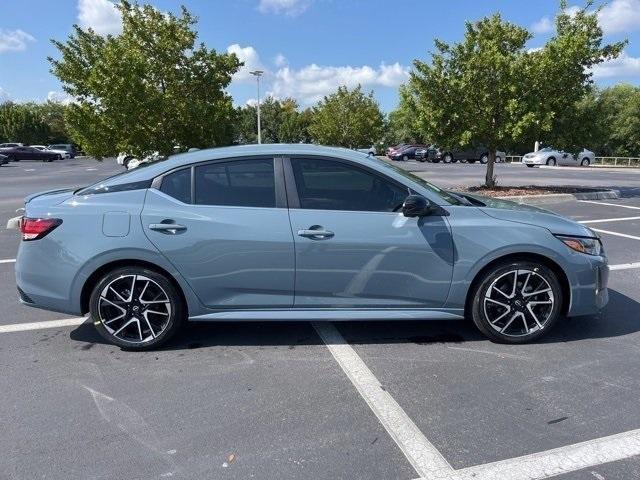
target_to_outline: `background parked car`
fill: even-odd
[[[63,150],[69,153],[70,157],[68,158],[73,158],[77,155],[77,151],[74,145],[70,144],[54,144],[47,147],[50,150]]]
[[[445,163],[450,163],[460,161],[463,163],[467,162],[470,163],[474,163],[478,161],[483,164],[487,164],[489,157],[489,150],[485,147],[479,146],[472,146],[458,149],[443,149],[441,155],[433,160],[435,164],[441,160]],[[496,162],[500,163],[505,160],[506,153],[499,150],[496,154]]]
[[[55,153],[59,153],[62,157],[63,158],[71,158],[71,156],[69,152],[65,150],[58,150],[50,149],[47,147],[43,145],[32,145],[29,147],[35,148],[41,151],[50,151]]]
[[[582,166],[587,167],[595,161],[595,153],[584,148],[578,153],[574,155],[551,147],[546,147],[535,152],[527,153],[523,158],[523,163],[528,167],[532,168],[537,165],[545,165],[554,166],[558,165],[571,166]]]
[[[4,165],[5,164],[9,163],[9,157],[5,156],[7,155],[0,154],[0,166]]]
[[[425,148],[425,145],[409,145],[400,150],[394,152],[388,155],[391,160],[398,161],[402,160],[403,161],[407,161],[411,159],[416,159],[416,151],[420,148]]]
[[[375,156],[377,155],[377,152],[375,146],[370,146],[372,147],[364,148],[360,148],[356,149],[357,151],[368,154],[368,155]]]
[[[39,149],[27,146],[17,146],[19,147],[4,148],[0,149],[0,153],[7,156],[11,161],[30,160],[41,160],[45,162],[49,162],[62,159],[62,154],[46,150],[41,151]]]
[[[417,161],[423,162],[427,161],[431,162],[440,154],[440,150],[438,149],[436,145],[432,145],[424,147],[420,147],[416,150],[415,157]]]
[[[388,157],[392,154],[409,146],[411,144],[403,143],[402,143],[397,145],[388,147],[385,152],[385,153]]]

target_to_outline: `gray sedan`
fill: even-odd
[[[607,303],[608,265],[599,238],[590,228],[547,211],[506,201],[445,191],[394,165],[351,150],[305,145],[249,145],[205,150],[173,156],[81,189],[57,190],[28,196],[20,223],[22,238],[15,267],[19,298],[24,304],[78,316],[90,312],[92,323],[106,340],[122,347],[141,350],[157,347],[172,337],[186,321],[370,320],[469,319],[491,340],[518,344],[540,338],[565,316],[593,315]]]

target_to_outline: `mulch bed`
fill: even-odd
[[[533,195],[556,194],[569,194],[583,192],[597,191],[597,189],[593,189],[581,187],[551,186],[541,186],[531,185],[529,186],[498,186],[490,188],[483,186],[462,186],[450,189],[456,191],[467,192],[492,197],[501,197],[516,196]]]

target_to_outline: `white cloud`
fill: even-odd
[[[74,102],[74,98],[65,92],[59,91],[49,91],[47,97],[47,101],[55,102],[56,103],[60,103],[64,105],[67,105]]]
[[[258,7],[259,11],[263,13],[269,13],[284,14],[294,16],[301,14],[309,7],[313,0],[260,0]]]
[[[544,34],[549,33],[553,31],[555,27],[553,22],[547,15],[539,20],[532,24],[530,28],[533,33],[538,34]]]
[[[607,34],[623,32],[629,32],[635,30],[640,29],[640,0],[612,0],[614,1],[604,6],[598,14],[599,23],[605,33]]]
[[[233,44],[226,48],[228,53],[234,53],[238,58],[244,64],[234,76],[234,80],[241,82],[253,79],[254,78],[249,72],[256,70],[267,71],[262,63],[256,50],[252,46],[242,47],[238,44]]]
[[[594,66],[593,71],[593,75],[595,79],[615,78],[619,79],[640,78],[640,57],[632,57],[623,51],[619,57],[613,60]]]
[[[86,28],[91,28],[97,33],[101,35],[114,34],[119,34],[122,30],[122,26],[121,15],[114,3],[108,0],[78,0],[78,20],[81,27]]]
[[[378,86],[389,87],[397,87],[408,79],[409,70],[398,63],[390,65],[381,64],[377,69],[370,66],[353,67],[349,66],[320,66],[312,64],[297,70],[286,66],[276,71],[271,94],[279,98],[292,97],[304,104],[311,104],[321,100],[324,96],[333,92],[340,86],[346,86],[352,88],[361,85],[365,89]]]
[[[10,101],[11,99],[7,91],[0,87],[0,104]]]
[[[36,38],[20,29],[10,30],[0,29],[0,53],[10,51],[22,51],[26,49],[29,42],[34,42]]]
[[[287,66],[288,62],[286,58],[283,54],[279,53],[274,59],[274,64],[278,67],[282,67]]]

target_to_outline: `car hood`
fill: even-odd
[[[465,194],[485,204],[478,207],[482,212],[494,218],[518,223],[537,226],[548,229],[551,233],[567,235],[597,237],[597,235],[590,229],[575,221],[539,207],[517,203],[512,201],[501,199]]]

